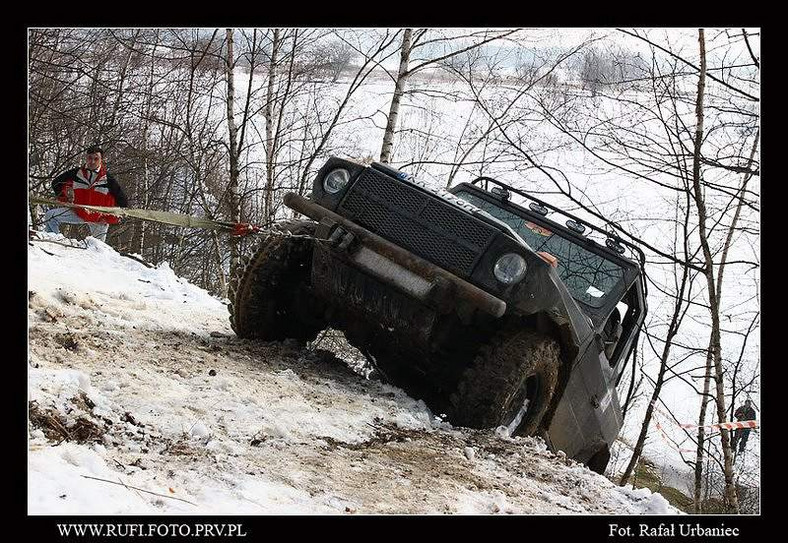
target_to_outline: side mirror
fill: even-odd
[[[600,333],[596,333],[594,337],[596,347],[597,347],[600,352],[604,352],[605,348],[605,342],[603,337]]]

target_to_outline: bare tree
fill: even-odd
[[[722,94],[708,94],[705,77],[709,74],[702,32],[698,39],[701,46],[697,62],[689,61],[679,54],[636,32],[626,34],[640,38],[651,47],[653,56],[650,72],[651,100],[645,101],[642,92],[636,97],[628,96],[629,86],[611,88],[609,95],[599,91],[599,97],[611,104],[620,104],[613,115],[602,116],[599,111],[588,112],[588,127],[580,130],[570,128],[571,123],[577,123],[577,99],[571,98],[561,107],[542,108],[546,118],[602,163],[635,180],[640,179],[653,184],[656,190],[684,192],[691,198],[693,213],[686,218],[695,241],[683,258],[672,257],[671,252],[647,243],[643,244],[658,256],[703,273],[708,301],[703,307],[711,317],[709,347],[695,354],[707,360],[701,367],[708,367],[714,376],[715,390],[698,391],[704,404],[710,398],[716,402],[718,420],[725,421],[726,392],[723,380],[725,370],[721,342],[720,314],[723,283],[720,272],[728,265],[757,269],[758,262],[728,259],[728,250],[736,239],[757,233],[757,228],[746,224],[745,213],[757,212],[757,194],[745,183],[733,184],[734,174],[743,174],[747,180],[757,177],[759,171],[755,154],[757,146],[757,114],[752,111],[753,93],[737,80],[752,86],[758,82],[751,77],[710,77]],[[737,509],[727,430],[719,433],[723,455],[721,466],[725,475],[727,504],[733,510]],[[701,431],[695,465],[697,478],[702,468],[703,435]],[[742,74],[749,66],[743,63],[730,68],[724,66],[715,70]],[[696,78],[694,96],[684,81]],[[741,152],[746,141],[751,145],[749,153]],[[706,127],[707,116],[712,119],[711,127]],[[722,62],[735,64],[722,55]]]
[[[715,342],[719,342],[720,330],[716,332],[712,331],[706,360],[703,391],[698,422],[697,447],[695,466],[694,510],[697,514],[702,512],[701,504],[702,504],[701,496],[703,480],[703,462],[705,437],[706,414],[708,402],[712,397],[709,392],[712,370],[716,365],[715,357],[717,352]],[[716,279],[715,292],[717,296],[721,296],[723,285],[723,278],[728,255],[741,213],[744,200],[740,197],[736,204],[736,209],[728,231],[717,268],[718,274]],[[733,394],[731,400],[731,408],[735,403],[737,387],[736,378],[743,355],[743,351],[735,368],[732,383]],[[758,146],[760,132],[757,130],[753,144],[747,167],[751,167],[754,160]],[[739,192],[743,194],[746,190],[748,184],[752,177],[752,173],[744,174],[742,185]],[[732,417],[724,417],[719,420],[732,420]],[[752,323],[747,332],[747,338],[752,328]],[[717,303],[717,313],[719,313],[719,303]],[[716,321],[719,328],[719,316]],[[702,206],[702,199],[697,205]],[[730,478],[726,477],[726,482]]]
[[[409,79],[418,72],[432,66],[449,61],[454,57],[514,34],[518,30],[500,31],[483,31],[455,37],[440,36],[427,40],[428,29],[420,29],[414,32],[411,28],[403,30],[403,37],[400,49],[400,61],[396,76],[392,78],[395,84],[393,96],[390,104],[380,157],[381,162],[386,163],[390,161],[394,135],[396,129],[400,106]],[[419,47],[428,50],[440,45],[445,46],[453,40],[461,41],[469,38],[480,40],[455,50],[444,50],[443,54],[434,55],[430,58],[418,59],[415,66],[410,66],[411,58]]]
[[[649,402],[641,425],[641,429],[630,460],[619,480],[620,485],[626,484],[642,453],[645,442],[652,420],[653,412],[662,391],[671,360],[671,353],[676,335],[678,334],[689,304],[687,300],[693,279],[692,270],[686,266],[680,266],[674,262],[673,266],[677,283],[675,293],[671,293],[673,304],[667,331],[662,340],[663,346],[659,359],[659,367],[651,398]],[[684,220],[677,220],[675,230],[675,252],[681,251],[685,256],[689,251],[689,201],[684,207]]]

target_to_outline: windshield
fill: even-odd
[[[528,245],[535,252],[546,252],[557,258],[557,271],[570,293],[576,300],[595,308],[603,307],[607,301],[607,297],[623,279],[623,269],[615,263],[574,243],[570,238],[566,238],[532,222],[493,203],[465,191],[458,191],[456,195],[470,202],[510,226]]]

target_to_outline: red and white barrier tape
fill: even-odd
[[[685,430],[696,429],[702,426],[689,424],[683,424],[676,422],[672,416],[667,413],[657,405],[653,403],[654,412],[653,421],[660,436],[671,448],[681,453],[696,453],[697,449],[685,449],[676,444],[674,440],[670,438],[661,424],[657,415],[658,414],[670,420],[672,426],[677,426]],[[706,425],[701,427],[708,429],[726,429],[730,430],[748,428],[758,428],[758,421],[752,420],[748,421],[728,422]]]
[[[655,425],[664,441],[675,450],[676,450],[682,453],[695,453],[697,449],[686,449],[678,447],[669,437],[662,428],[658,420],[657,421],[655,417]]]
[[[730,429],[756,428],[759,426],[758,421],[752,420],[748,421],[728,422],[708,425],[704,425],[703,428],[710,429]],[[680,424],[679,427],[686,429],[697,429],[701,426],[688,424]]]
[[[746,421],[726,422],[707,425],[703,425],[703,428],[710,429],[726,429],[730,430],[734,429],[753,428],[759,428],[759,423],[755,420]],[[701,426],[693,424],[686,424],[674,423],[684,429],[699,429]],[[654,410],[658,412],[670,420],[673,417],[661,409],[658,405],[654,404]]]

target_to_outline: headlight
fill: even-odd
[[[508,285],[513,284],[521,280],[524,276],[526,272],[526,263],[523,257],[514,253],[507,253],[502,256],[496,261],[493,272],[497,280]]]
[[[350,173],[344,169],[335,169],[328,173],[324,179],[323,186],[326,191],[331,194],[336,194],[346,187],[350,178]]]

